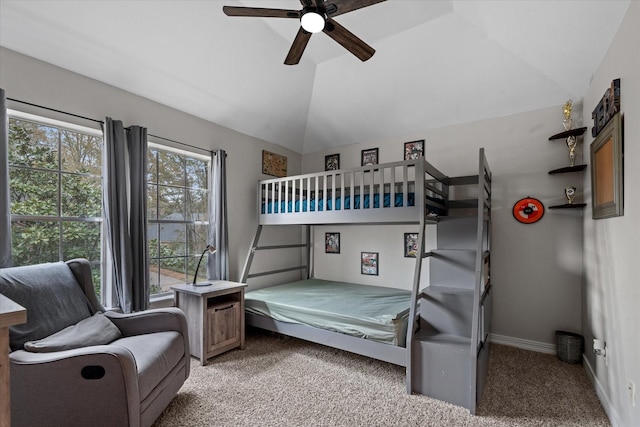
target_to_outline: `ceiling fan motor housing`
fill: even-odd
[[[301,25],[305,30],[311,33],[315,33],[319,32],[323,30],[325,26],[325,18],[321,11],[314,7],[305,7],[302,12],[300,19]]]

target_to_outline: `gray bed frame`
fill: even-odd
[[[423,245],[425,224],[437,221],[437,217],[431,211],[446,212],[448,208],[449,184],[448,177],[422,158],[348,169],[328,171],[259,181],[257,189],[257,200],[259,224],[244,267],[241,281],[245,283],[251,278],[302,269],[304,278],[309,278],[312,264],[311,226],[325,224],[420,224],[420,239]],[[299,324],[283,322],[251,313],[245,313],[247,325],[303,339],[405,367],[409,366],[411,358],[407,352],[407,347],[397,346]],[[281,269],[249,274],[256,251],[264,250],[294,248],[306,248],[307,257],[302,265]],[[306,225],[306,242],[301,244],[261,246],[259,241],[263,225]],[[328,201],[347,196],[360,196],[360,207],[355,209],[355,197],[350,197],[349,203],[338,210],[331,209]],[[384,207],[382,201],[377,208],[372,201],[381,188],[389,194],[392,206]],[[416,301],[419,277],[414,282],[411,301]],[[396,195],[402,195],[403,206],[395,206]],[[408,206],[410,192],[414,194],[414,206]],[[408,322],[407,343],[410,339],[412,322]],[[365,207],[363,202],[365,194],[369,196],[369,206]],[[415,308],[413,303],[409,318],[415,318]],[[322,210],[318,210],[319,200],[322,200]],[[295,204],[299,210],[295,212]]]
[[[465,307],[463,317],[472,319],[468,335],[470,360],[464,362],[465,372],[470,371],[475,376],[472,384],[462,383],[458,388],[464,396],[464,403],[452,402],[466,407],[473,413],[478,395],[475,377],[480,370],[483,377],[477,381],[481,392],[488,358],[488,337],[490,306],[483,307],[490,289],[490,282],[484,280],[488,275],[491,175],[484,153],[484,149],[480,149],[479,175],[448,177],[422,158],[342,170],[328,171],[260,181],[257,188],[258,226],[243,269],[241,281],[245,283],[251,278],[300,270],[303,278],[310,278],[313,264],[312,226],[317,225],[359,224],[366,225],[402,224],[419,224],[417,254],[411,292],[411,300],[405,347],[382,343],[305,325],[283,322],[252,313],[245,313],[247,325],[310,341],[405,367],[407,392],[411,393],[416,385],[425,389],[423,384],[430,371],[440,370],[416,358],[422,347],[418,333],[425,324],[419,302],[429,298],[420,287],[423,258],[440,256],[434,252],[425,252],[425,225],[438,222],[440,217],[447,217],[451,208],[455,208],[455,216],[477,217],[477,262],[470,289],[474,306]],[[301,248],[307,250],[302,265],[254,273],[250,272],[256,252],[276,249]],[[305,225],[306,242],[280,245],[259,245],[262,227],[273,225]],[[344,202],[346,196],[367,195],[372,202],[376,193],[389,193],[392,204],[388,207],[370,205],[355,207],[354,196],[339,210],[330,209],[328,200],[339,198]],[[449,200],[450,186],[471,186],[472,200]],[[393,206],[396,195],[402,194],[403,206]],[[414,206],[408,206],[410,192],[415,196]],[[456,187],[456,199],[460,199],[458,193],[464,187]],[[475,231],[471,229],[472,241],[476,240]],[[317,210],[320,199],[323,210]]]

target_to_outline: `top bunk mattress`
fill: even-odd
[[[245,310],[250,313],[266,316],[282,322],[304,324],[319,328],[393,345],[404,347],[411,296],[410,291],[392,288],[354,284],[316,279],[309,279],[247,292],[245,296]]]

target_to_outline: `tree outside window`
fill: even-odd
[[[207,245],[207,237],[209,210],[208,172],[209,160],[186,152],[180,153],[159,148],[153,144],[148,151],[148,199],[147,210],[150,269],[150,294],[156,296],[171,292],[170,285],[192,282],[199,256]],[[206,280],[206,269],[200,268],[198,280]]]
[[[101,295],[102,203],[102,138],[99,132],[89,129],[85,132],[13,117],[9,121],[9,164],[12,236],[12,259],[15,266],[66,260],[79,257],[87,258],[92,265],[93,279],[97,295]]]

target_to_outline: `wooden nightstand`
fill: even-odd
[[[176,285],[170,288],[175,291],[175,298],[176,306],[184,312],[188,322],[190,349],[192,355],[199,358],[202,365],[206,365],[209,358],[237,347],[244,349],[245,336],[244,297],[244,289],[247,285],[242,283],[223,281],[211,281],[209,286],[194,286],[190,284]]]

